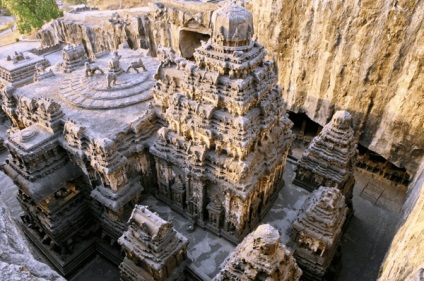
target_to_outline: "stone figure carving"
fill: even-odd
[[[113,24],[116,25],[120,25],[122,27],[132,24],[131,23],[129,19],[129,15],[126,15],[125,19],[124,19],[116,12],[114,13],[113,13],[111,17],[108,21]]]
[[[111,59],[111,60],[108,61],[108,65],[110,69],[118,69],[120,66],[120,60],[122,56],[118,54],[118,51],[114,51],[113,55]]]
[[[107,75],[107,88],[109,89],[112,87],[110,86],[116,85],[117,79],[117,75],[115,73],[109,72]]]
[[[25,58],[22,52],[19,52],[15,51],[15,55],[12,58],[14,63],[16,63],[25,59]]]
[[[55,75],[51,69],[47,72],[46,71],[46,65],[45,65],[42,63],[37,63],[35,66],[34,81],[39,81],[46,78],[53,76]]]
[[[35,66],[36,74],[40,75],[41,74],[45,73],[46,68],[43,64],[39,63],[38,62]]]
[[[169,48],[159,47],[157,51],[158,56],[161,60],[161,67],[169,66],[170,64],[175,63],[175,59],[176,55],[174,50],[171,48]]]
[[[94,75],[96,71],[98,71],[103,75],[104,73],[102,69],[99,66],[95,65],[90,65],[89,62],[85,62],[85,75],[86,77]]]
[[[143,63],[142,59],[141,58],[136,61],[131,62],[126,71],[127,74],[130,70],[130,69],[134,69],[137,73],[139,73],[138,69],[141,68],[146,72],[147,70]]]

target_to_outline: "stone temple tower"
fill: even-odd
[[[286,116],[286,105],[281,96],[273,63],[265,60],[266,52],[262,46],[252,39],[253,29],[253,21],[251,13],[243,7],[230,3],[215,11],[212,16],[212,35],[208,42],[204,42],[194,53],[194,62],[176,56],[173,50],[159,49],[158,54],[162,60],[156,75],[157,82],[153,90],[155,101],[162,108],[160,117],[165,126],[158,131],[158,139],[149,150],[155,156],[158,181],[157,197],[166,202],[198,224],[224,236],[232,241],[240,241],[257,223],[260,217],[266,213],[283,184],[282,176],[284,171],[287,153],[292,140],[291,122]]]
[[[313,139],[309,146],[304,152],[297,164],[296,178],[293,183],[311,191],[315,190],[321,186],[334,187],[338,188],[346,198],[346,202],[349,208],[352,208],[352,193],[355,181],[353,173],[357,154],[357,145],[354,136],[354,132],[352,128],[352,118],[349,112],[345,111],[337,111],[333,116],[331,122],[324,126],[320,134]]]
[[[345,203],[345,198],[337,188],[321,187],[315,190],[305,202],[298,215],[292,225],[293,229],[289,246],[293,248],[297,263],[303,272],[302,279],[319,281],[322,280],[334,280],[341,266],[340,262],[341,250],[340,242],[343,232],[343,226],[345,222],[348,209]]]
[[[300,279],[302,272],[299,268],[293,255],[288,251],[284,245],[280,243],[280,234],[275,228],[268,224],[259,225],[256,230],[247,236],[236,248],[223,263],[223,267],[213,281],[230,281],[235,280],[252,281],[261,280],[296,281]]]

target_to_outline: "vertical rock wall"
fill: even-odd
[[[388,280],[422,280],[417,277],[417,271],[424,268],[424,163],[420,166],[420,171],[411,185],[410,191],[406,202],[403,209],[404,215],[403,224],[393,239],[392,244],[381,267],[380,272],[379,280],[383,281]]]
[[[112,17],[112,13],[98,12],[90,13],[90,16],[75,14],[76,15],[67,14],[62,18],[52,21],[43,27],[37,34],[37,38],[41,39],[43,47],[48,47],[59,43],[74,44],[83,44],[87,52],[90,56],[105,51],[112,51],[118,48],[120,44],[128,44],[130,48],[136,49],[141,48],[147,48],[145,37],[145,31],[143,21],[146,13],[143,11],[139,11],[136,16],[132,15],[127,18],[125,13],[121,13],[119,22],[113,23],[109,21]]]
[[[330,0],[325,1],[309,0],[296,1],[280,0],[252,0],[249,5],[254,17],[255,32],[258,36],[258,41],[269,50],[269,56],[277,61],[279,72],[279,82],[290,110],[297,112],[304,112],[313,120],[324,126],[335,110],[344,109],[350,111],[354,117],[355,128],[361,144],[378,153],[399,166],[404,166],[411,172],[415,172],[424,153],[424,114],[422,109],[424,105],[424,28],[423,24],[424,12],[424,4],[422,0],[351,0],[342,1]]]

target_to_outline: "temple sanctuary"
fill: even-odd
[[[183,280],[185,266],[186,250],[188,243],[187,239],[179,233],[174,230],[172,223],[166,221],[162,219],[156,214],[148,210],[146,206],[136,205],[128,222],[128,230],[119,238],[118,242],[122,247],[125,252],[126,256],[120,266],[121,276],[121,280],[125,281],[140,280],[150,281],[179,280]]]
[[[297,163],[296,177],[293,183],[305,188],[309,191],[313,191],[321,186],[334,187],[338,188],[345,197],[348,207],[352,209],[352,193],[355,182],[353,174],[357,155],[357,145],[354,136],[354,132],[352,128],[352,118],[349,112],[345,111],[338,111],[333,115],[332,119],[312,141]]]
[[[340,245],[342,234],[342,230],[346,217],[348,209],[345,202],[345,199],[339,189],[322,186],[315,190],[305,202],[291,228],[293,228],[289,245],[293,250],[296,261],[299,266],[303,271],[302,280],[334,280],[340,267],[341,249]]]
[[[293,281],[300,280],[302,273],[292,255],[280,241],[280,234],[275,228],[268,224],[262,224],[253,232],[248,235],[236,248],[224,262],[222,270],[213,280],[218,281],[247,280],[245,281],[264,280]]]
[[[292,139],[291,127],[292,123],[286,116],[285,102],[282,100],[273,63],[265,60],[266,50],[252,38],[253,32],[253,21],[251,13],[244,8],[234,4],[229,4],[213,12],[212,17],[212,37],[194,52],[194,62],[176,57],[172,49],[160,49],[157,54],[163,59],[156,75],[158,80],[152,91],[156,102],[161,108],[159,116],[165,125],[158,132],[158,138],[150,149],[155,158],[158,175],[157,196],[198,224],[235,242],[240,241],[257,223],[270,207],[277,193],[284,184],[282,177],[288,152]],[[182,194],[187,200],[180,200]]]

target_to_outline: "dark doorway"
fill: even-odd
[[[181,53],[182,57],[191,60],[193,59],[193,54],[196,48],[200,47],[201,45],[201,40],[206,41],[211,37],[209,35],[187,30],[181,30],[180,33],[180,37],[179,46]]]

